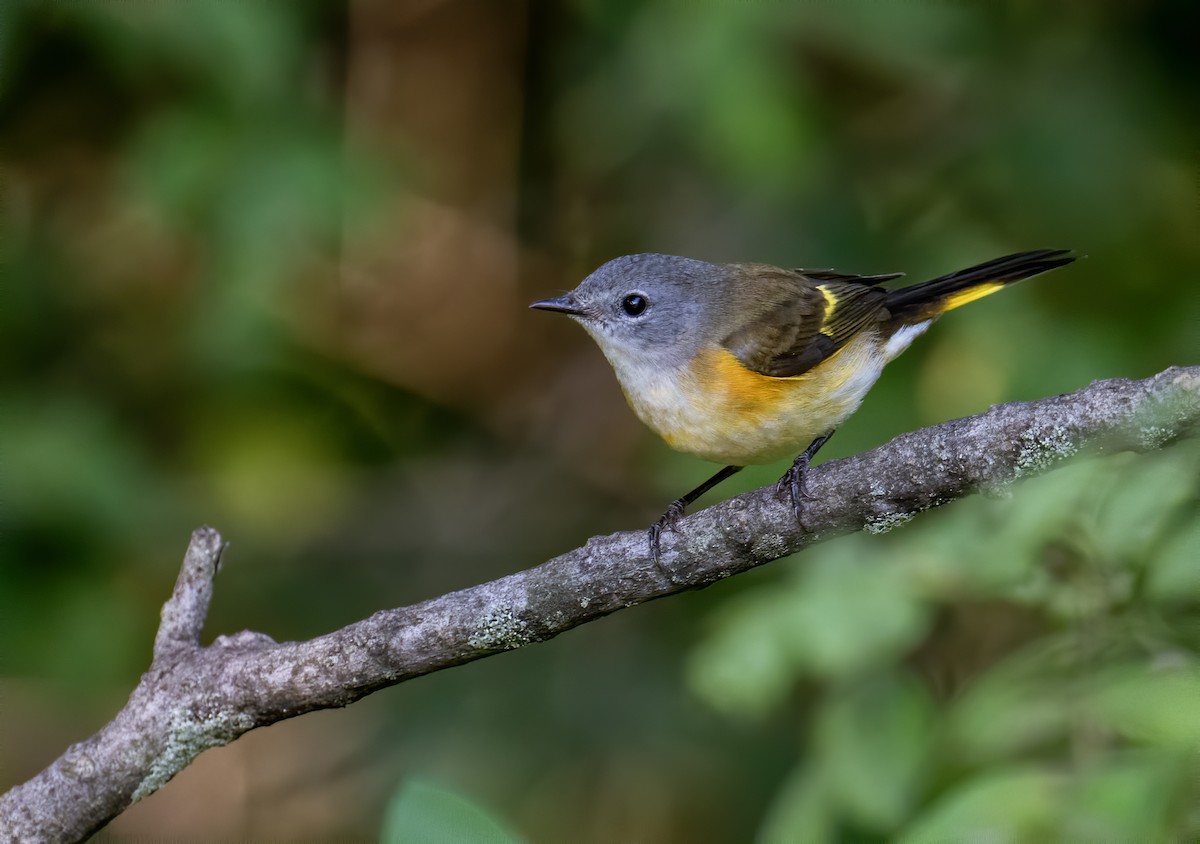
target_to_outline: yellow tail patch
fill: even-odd
[[[992,293],[1006,286],[1001,282],[987,282],[966,289],[950,295],[941,300],[942,312],[948,311],[969,303]]]

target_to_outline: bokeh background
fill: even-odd
[[[1099,378],[1147,376],[1200,352],[1197,6],[1178,2],[564,2],[7,2],[0,9],[3,248],[0,565],[0,789],[24,780],[114,715],[148,663],[158,613],[194,526],[214,524],[231,543],[208,624],[209,636],[249,628],[291,640],[533,565],[596,534],[645,526],[714,467],[670,451],[635,421],[600,354],[578,327],[525,306],[569,287],[609,257],[641,251],[927,277],[1022,248],[1073,247],[1088,259],[950,315],[895,364],[822,458],[866,450],[901,432],[1009,401],[1071,391]],[[670,841],[954,839],[983,831],[1025,839],[1188,839],[1200,836],[1200,510],[1196,443],[1144,457],[1110,455],[930,514],[888,535],[851,536],[705,590],[629,610],[551,641],[386,690],[345,710],[302,716],[214,750],[112,824],[100,839],[374,839],[414,793],[449,792],[529,841]],[[747,471],[720,487],[721,496],[774,481],[784,465]]]

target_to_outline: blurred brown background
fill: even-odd
[[[24,780],[113,716],[148,663],[153,633],[192,527],[210,522],[231,542],[207,629],[211,635],[252,627],[280,639],[309,638],[362,617],[531,566],[596,534],[644,526],[714,467],[671,452],[635,421],[601,355],[575,325],[526,310],[527,302],[568,289],[607,258],[639,251],[928,277],[1021,248],[1074,247],[1087,260],[950,316],[895,365],[822,456],[853,454],[922,424],[1197,360],[1200,338],[1195,8],[1179,3],[733,3],[219,2],[10,2],[0,13],[4,242],[0,617],[0,789]],[[1011,498],[963,502],[884,537],[852,537],[700,592],[624,612],[560,639],[388,690],[342,711],[302,716],[205,754],[166,788],[113,822],[102,839],[377,838],[392,794],[417,777],[462,794],[532,841],[726,841],[910,835],[953,838],[983,828],[1024,836],[1194,837],[1197,673],[1197,448],[1180,445],[1157,457],[1102,459],[1014,489]],[[750,470],[720,488],[722,496],[775,480],[783,465]]]

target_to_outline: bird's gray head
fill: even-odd
[[[688,258],[658,254],[639,254],[616,258],[598,268],[569,293],[557,298],[534,303],[531,307],[565,313],[582,324],[618,371],[636,361],[638,366],[675,367],[689,362],[711,332],[709,323],[720,308],[714,308],[723,292],[721,282],[727,271],[727,267]]]

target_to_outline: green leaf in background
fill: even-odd
[[[1063,827],[1057,837],[1068,840],[1098,841],[1171,840],[1171,813],[1174,806],[1179,804],[1179,782],[1187,782],[1186,760],[1160,754],[1138,753],[1119,756],[1085,772],[1073,785],[1067,806],[1062,814]]]
[[[791,681],[802,676],[845,677],[895,657],[918,641],[929,625],[926,608],[914,593],[911,577],[899,567],[875,565],[870,554],[871,538],[849,536],[796,564],[787,587],[772,586],[748,593],[722,610],[714,631],[694,652],[689,667],[689,679],[696,691],[712,705],[727,712],[757,715],[779,702],[791,686]]]
[[[1158,754],[1126,753],[1085,762],[1077,772],[1012,768],[979,775],[951,792],[908,828],[900,840],[915,842],[953,842],[1047,840],[1098,841],[1173,840],[1173,813],[1192,798],[1179,788],[1188,778],[1188,760]]]
[[[933,805],[931,809],[909,826],[900,840],[917,844],[929,842],[982,842],[1051,840],[1048,836],[1058,811],[1064,784],[1063,775],[1035,768],[1010,768],[996,770],[965,782]]]
[[[1184,448],[1165,454],[1157,454],[1141,457],[1129,454],[1117,458],[1125,469],[1110,476],[1111,493],[1105,497],[1097,513],[1094,540],[1106,559],[1116,558],[1139,566],[1176,517],[1180,507],[1195,501],[1197,491],[1195,449]],[[1194,556],[1200,560],[1200,547],[1196,547]]]
[[[1100,715],[1112,730],[1133,740],[1182,749],[1200,748],[1200,667],[1194,664],[1174,667],[1157,667],[1137,666],[1108,672],[1100,677],[1092,699]]]
[[[790,595],[764,595],[754,592],[730,601],[720,614],[714,630],[689,656],[687,671],[689,683],[696,694],[716,709],[731,715],[761,716],[779,704],[795,681],[797,671],[784,634],[792,599]]]
[[[774,799],[755,839],[762,844],[804,841],[826,841],[832,839],[832,833],[835,828],[832,807],[827,781],[820,776],[816,766],[803,764],[789,776]]]
[[[928,627],[927,608],[919,600],[906,573],[880,562],[879,556],[870,553],[870,537],[853,537],[830,548],[831,552],[811,561],[794,585],[795,596],[789,640],[799,663],[819,676],[843,676],[897,656],[921,639]]]
[[[896,673],[882,673],[838,691],[826,704],[816,722],[816,741],[824,774],[830,781],[832,791],[858,825],[882,831],[891,831],[908,816],[923,784],[925,764],[936,741],[933,706],[925,689],[910,675]]]
[[[1165,544],[1150,566],[1146,586],[1147,597],[1152,601],[1173,604],[1196,603],[1200,598],[1200,520],[1194,520],[1187,524]]]
[[[952,708],[947,724],[948,742],[960,760],[974,763],[994,761],[1039,748],[1062,737],[1075,713],[1068,683],[1047,665],[1050,647],[1046,642],[1038,642],[1029,654],[1020,654],[983,675]]]
[[[461,795],[421,779],[411,779],[404,783],[393,796],[386,811],[381,837],[381,841],[391,844],[519,844],[524,840],[508,830],[486,810]]]

